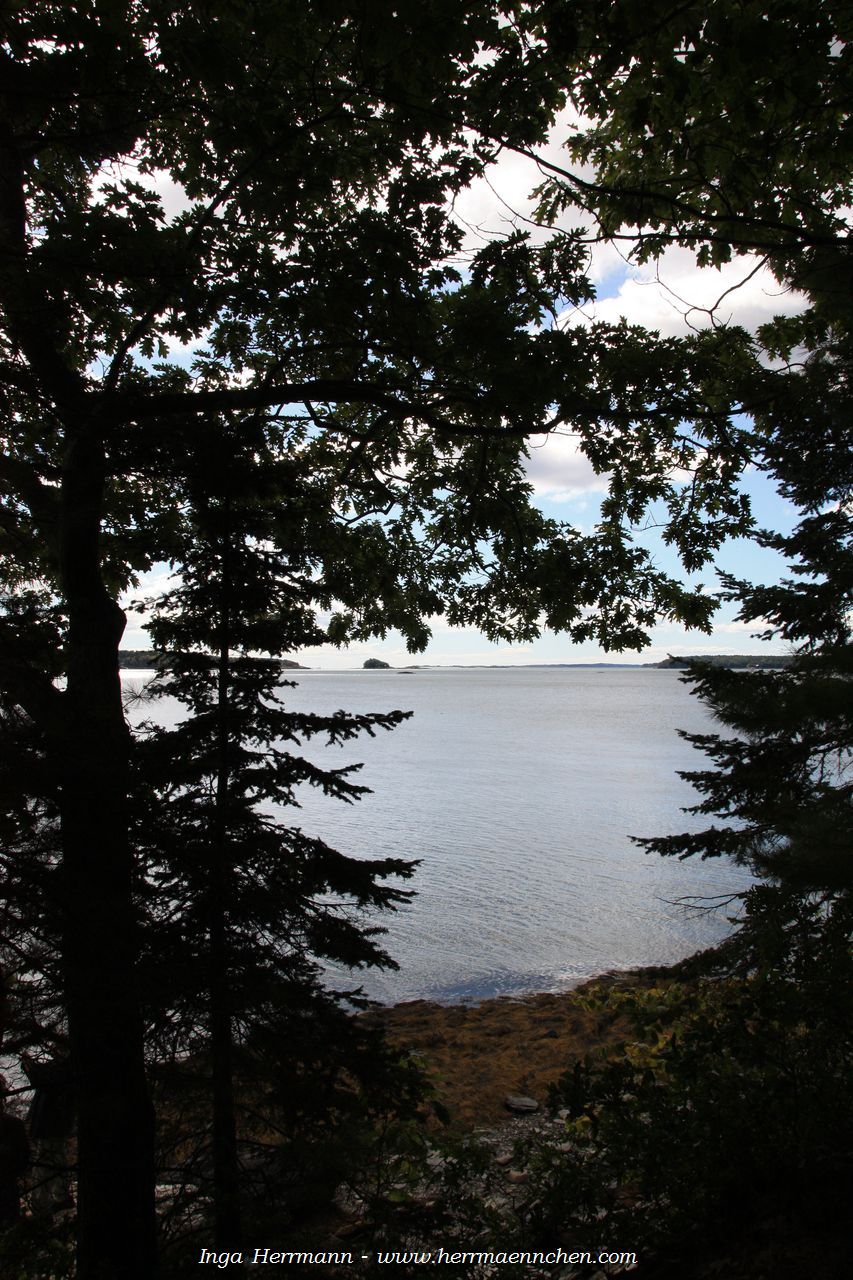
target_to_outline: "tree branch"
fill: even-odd
[[[440,416],[440,406],[402,399],[394,391],[351,379],[317,379],[304,382],[167,393],[136,396],[131,392],[120,393],[111,399],[111,416],[120,422],[148,420],[163,416],[268,408],[290,404],[303,404],[307,401],[370,404],[389,411],[400,417],[416,417],[444,431],[456,428]]]
[[[44,484],[34,467],[28,463],[0,452],[0,489],[15,493],[28,507],[34,519],[41,526],[48,526],[56,521],[58,514],[58,490]]]
[[[27,221],[23,162],[8,124],[0,123],[0,299],[8,319],[10,337],[25,358],[45,393],[61,408],[78,407],[85,390],[84,379],[64,361],[59,349],[51,339],[51,322],[56,307],[39,290],[27,268]]]

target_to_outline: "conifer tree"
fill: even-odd
[[[59,865],[56,786],[37,729],[19,708],[0,709],[0,872],[5,896],[0,924],[0,965],[5,976],[4,999],[6,1029],[5,1052],[10,1053],[54,1051],[64,1040],[63,986],[60,960],[62,880]]]
[[[790,534],[763,531],[758,541],[788,558],[792,574],[773,585],[757,585],[723,574],[725,595],[739,605],[738,619],[792,646],[792,663],[777,671],[735,671],[694,663],[691,668],[693,690],[731,732],[685,736],[709,756],[713,767],[684,774],[704,797],[692,810],[727,820],[704,831],[643,841],[648,849],[676,857],[728,855],[768,883],[747,893],[747,932],[753,961],[760,941],[755,932],[763,912],[778,922],[779,905],[787,902],[792,928],[806,903],[822,916],[849,915],[853,885],[853,784],[850,777],[853,742],[851,623],[853,616],[853,450],[849,447],[851,338],[835,303],[816,295],[808,317],[778,322],[763,334],[770,351],[790,354],[794,343],[800,345],[801,367],[779,377],[781,385],[763,413],[768,465],[784,496],[799,509],[799,519]]]
[[[351,778],[355,767],[319,767],[298,753],[299,744],[315,736],[336,744],[401,723],[403,712],[368,715],[294,713],[286,708],[287,687],[276,655],[314,640],[317,626],[305,601],[311,587],[308,569],[271,542],[280,513],[282,473],[264,436],[272,427],[261,414],[251,421],[209,423],[202,451],[188,472],[180,546],[173,559],[179,584],[158,601],[149,632],[165,658],[152,692],[175,700],[188,714],[174,729],[150,728],[138,755],[143,800],[138,845],[145,860],[144,893],[151,918],[147,969],[161,1037],[168,1035],[171,1053],[200,1055],[210,1063],[215,1246],[234,1251],[241,1243],[237,1081],[280,1072],[289,1055],[299,1057],[299,1024],[310,1011],[316,1037],[325,1025],[333,1045],[340,1032],[339,999],[318,983],[318,959],[353,968],[393,963],[358,917],[363,908],[389,909],[409,898],[408,891],[383,883],[390,877],[409,877],[415,865],[395,858],[364,862],[344,855],[286,822],[281,811],[296,805],[299,784],[319,787],[329,798],[352,802],[366,791]]]
[[[63,883],[59,823],[59,779],[37,723],[22,707],[0,701],[0,880],[3,886],[3,907],[0,916],[0,963],[8,991],[6,1052],[46,1054],[64,1051],[67,1029],[63,1005],[64,978],[61,960]],[[60,672],[57,644],[62,615],[47,593],[23,587],[4,595],[0,603],[8,625],[20,639],[28,638],[34,659],[43,662],[46,671]]]

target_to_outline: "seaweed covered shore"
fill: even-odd
[[[565,992],[490,998],[479,1002],[445,1005],[425,1000],[412,1000],[362,1015],[382,1026],[390,1043],[418,1055],[426,1069],[439,1101],[448,1111],[452,1127],[461,1131],[496,1125],[511,1118],[504,1101],[508,1095],[527,1095],[543,1105],[549,1088],[577,1060],[594,1051],[619,1042],[629,1030],[626,1023],[610,1014],[585,1007],[590,997],[614,988],[636,988],[667,980],[670,971],[661,968],[604,974]]]

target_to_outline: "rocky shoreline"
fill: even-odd
[[[646,969],[604,974],[566,992],[491,998],[476,1004],[442,1005],[425,1000],[415,1000],[372,1011],[361,1016],[382,1027],[390,1043],[415,1054],[423,1062],[439,1101],[449,1111],[451,1127],[459,1132],[496,1127],[511,1120],[513,1109],[506,1099],[521,1095],[544,1107],[550,1086],[585,1054],[617,1044],[630,1030],[623,1020],[585,1008],[589,996],[617,987],[648,986],[674,975],[669,969]]]

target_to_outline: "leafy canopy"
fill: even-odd
[[[666,534],[691,570],[705,562],[724,535],[748,527],[748,510],[733,488],[749,444],[729,423],[752,359],[747,342],[710,335],[687,344],[651,342],[641,330],[563,328],[553,322],[561,297],[589,295],[582,248],[570,238],[540,247],[522,232],[468,251],[451,200],[505,143],[527,147],[541,141],[566,91],[542,70],[541,46],[525,29],[526,5],[429,6],[403,20],[391,5],[293,5],[256,1],[249,5],[22,5],[6,17],[1,57],[10,88],[3,170],[8,189],[0,280],[5,320],[0,347],[11,433],[0,476],[9,507],[3,532],[7,582],[38,578],[52,589],[61,573],[56,490],[71,440],[103,452],[104,516],[100,566],[112,592],[170,552],[178,514],[166,476],[206,429],[206,414],[270,409],[284,415],[278,448],[293,460],[294,504],[317,524],[310,547],[318,601],[343,605],[330,633],[335,641],[400,625],[413,648],[425,644],[430,614],[479,626],[493,637],[534,636],[543,625],[611,646],[639,646],[656,612],[706,626],[712,603],[658,573],[631,536],[652,503],[667,507]],[[590,534],[541,517],[522,471],[529,437],[557,429],[572,433],[610,489],[601,522]]]

